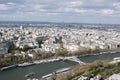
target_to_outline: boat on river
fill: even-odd
[[[25,77],[30,77],[34,75],[35,73],[36,72],[31,72],[27,74],[26,73]]]
[[[13,68],[17,67],[17,65],[9,65],[11,66],[7,66],[0,68],[1,71]]]
[[[19,67],[23,67],[33,65],[35,63],[31,63],[25,62],[26,63],[18,64]]]
[[[117,58],[113,58],[114,61],[120,61],[120,57],[115,57]]]

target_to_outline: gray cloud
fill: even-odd
[[[0,4],[5,4],[10,2],[15,3],[22,4],[28,0],[0,0]]]
[[[34,12],[43,13],[43,12],[48,13],[67,13],[65,12],[69,13],[67,12],[82,13],[90,12],[93,13],[105,13],[110,12],[111,14],[109,15],[116,13],[114,12],[115,10],[117,14],[117,12],[116,8],[118,7],[118,4],[117,4],[116,3],[118,3],[118,1],[119,0],[88,0],[90,1],[86,0],[29,0],[25,2],[23,2],[25,3],[20,5],[22,6],[18,6],[20,11],[30,12]],[[113,6],[113,4],[115,5],[116,4],[117,5],[116,6]]]
[[[58,16],[68,15],[72,15],[70,14],[75,15],[75,14],[78,15],[94,15],[92,16],[96,15],[105,16],[103,15],[110,16],[115,16],[120,14],[120,1],[118,0],[0,0],[0,15],[1,17],[4,13],[4,16],[12,16],[10,15],[20,17],[24,16],[28,17],[26,16],[34,16],[32,17],[37,16],[55,16],[60,15]]]

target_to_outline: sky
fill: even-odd
[[[97,23],[114,24],[120,24],[120,0],[0,0],[0,21],[36,21],[59,22],[68,22],[85,23]]]

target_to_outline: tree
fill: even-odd
[[[48,57],[48,53],[42,53],[41,57],[42,55],[42,59],[47,58]]]
[[[1,31],[0,34],[1,38],[3,34]]]
[[[58,56],[63,56],[68,55],[68,51],[65,49],[56,49],[55,51],[55,55]]]
[[[23,49],[20,50],[23,51],[28,51],[29,49],[33,49],[33,48],[27,45],[25,45]]]
[[[15,50],[18,50],[20,48],[16,46],[15,45],[13,42],[10,42],[8,50],[8,53],[10,53]]]
[[[63,43],[62,38],[63,37],[56,38],[55,36],[55,42],[54,43],[58,44],[56,43],[61,44]]]
[[[36,40],[38,43],[40,48],[41,48],[41,44],[45,43],[43,42],[45,41],[49,38],[46,36],[44,37],[40,37],[36,38]]]

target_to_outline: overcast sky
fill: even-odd
[[[57,22],[72,22],[89,23],[106,23],[119,24],[120,22],[120,0],[0,0],[0,21],[40,21]]]

